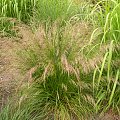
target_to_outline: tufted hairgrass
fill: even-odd
[[[23,119],[28,120],[76,120],[89,119],[93,116],[99,113],[104,113],[112,109],[115,113],[119,113],[120,103],[120,73],[119,60],[120,54],[119,50],[120,46],[119,36],[120,28],[120,13],[119,15],[120,7],[120,0],[104,0],[96,2],[94,6],[91,1],[85,2],[84,6],[78,4],[78,1],[74,2],[69,0],[45,0],[33,1],[29,2],[27,1],[12,1],[12,3],[9,1],[2,1],[0,5],[2,5],[2,16],[15,17],[22,21],[26,20],[32,16],[33,24],[39,24],[40,30],[41,31],[39,40],[36,44],[32,45],[26,49],[24,49],[19,52],[21,68],[23,67],[23,72],[29,72],[28,82],[24,84],[19,92],[20,95],[15,102],[16,103],[11,109],[9,106],[4,109],[3,110],[0,115],[1,120],[19,120]],[[94,32],[87,31],[89,32],[84,31],[85,27],[86,28]],[[29,9],[31,5],[33,9]],[[92,29],[87,28],[92,26]],[[87,27],[87,22],[89,23]],[[15,4],[13,7],[13,3]],[[80,5],[79,7],[76,5]]]

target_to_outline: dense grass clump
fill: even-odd
[[[29,73],[29,77],[27,78],[27,82],[24,82],[19,91],[17,91],[17,98],[15,98],[1,111],[0,116],[0,120],[71,120],[88,120],[93,119],[96,115],[105,113],[111,110],[115,114],[120,114],[120,66],[119,68],[120,59],[119,61],[120,55],[120,13],[119,15],[120,7],[120,0],[100,1],[95,2],[93,1],[85,1],[57,0],[40,0],[38,1],[31,1],[17,2],[16,7],[13,5],[15,1],[8,2],[10,5],[9,7],[6,0],[6,2],[1,2],[2,7],[1,11],[3,16],[11,17],[15,17],[21,20],[25,21],[31,17],[32,27],[35,27],[36,31],[40,31],[38,40],[35,37],[33,44],[30,45],[17,52],[20,59],[18,59],[19,66],[24,74]],[[10,28],[5,26],[5,30],[11,29],[11,25]],[[7,6],[5,11],[3,5]],[[4,25],[3,23],[1,29]]]
[[[10,36],[8,37],[14,36],[14,38],[17,34],[17,30],[15,28],[15,24],[16,24],[14,20],[15,19],[9,19],[1,17],[0,20],[0,35],[3,36]]]
[[[33,13],[32,13],[36,3],[36,0],[1,0],[0,3],[0,16],[5,17],[9,17],[18,18],[16,19],[21,20],[25,22],[28,22]]]

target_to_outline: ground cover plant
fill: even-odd
[[[15,92],[6,105],[1,109],[0,116],[0,120],[97,120],[106,113],[111,113],[114,119],[119,119],[120,113],[120,42],[120,13],[119,15],[120,7],[120,0],[109,0],[97,1],[91,0],[87,1],[77,0],[23,0],[20,1],[16,0],[2,0],[0,3],[0,17],[1,15],[0,29],[1,33],[5,33],[9,37],[13,36],[17,38],[16,31],[12,30],[16,24],[13,22],[7,22],[10,18],[22,24],[26,24],[32,31],[33,36],[31,44],[28,40],[23,47],[16,50],[16,57],[17,55],[16,63],[22,74],[25,78],[18,82],[18,87],[15,88]]]
[[[1,0],[0,5],[0,16],[5,17],[11,17],[16,18],[25,22],[29,21],[30,17],[31,15],[32,17],[32,12],[36,2],[36,0],[20,0],[22,1],[16,0]]]

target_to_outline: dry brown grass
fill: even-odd
[[[31,39],[33,39],[33,35],[31,31],[30,32],[30,28],[25,26],[26,25],[19,24],[16,26],[18,30],[19,28],[19,36],[17,38],[13,37],[10,38],[6,37],[0,37],[0,91],[0,108],[4,106],[4,105],[7,101],[7,100],[15,90],[15,89],[20,81],[23,79],[24,79],[24,77],[21,73],[19,67],[17,63],[18,57],[16,54],[19,49],[22,49],[30,45],[31,45]]]

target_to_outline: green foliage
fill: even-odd
[[[17,34],[17,30],[15,30],[15,23],[13,19],[9,20],[11,19],[4,18],[0,18],[0,35],[4,37],[7,36],[7,37],[16,36]]]
[[[32,12],[33,9],[35,5],[36,1],[37,0],[1,0],[0,3],[0,16],[5,17],[9,17],[18,18],[16,19],[21,20],[25,22],[28,22],[33,13]]]
[[[120,88],[119,84],[120,80],[119,82],[120,73],[119,75],[119,69],[114,71],[112,71],[112,65],[113,67],[112,63],[113,59],[112,57],[113,51],[113,42],[112,40],[109,50],[110,51],[106,53],[102,64],[101,68],[94,72],[95,74],[93,75],[95,75],[93,80],[93,84],[95,93],[96,101],[97,99],[96,104],[96,108],[95,106],[96,112],[97,112],[102,109],[103,111],[104,112],[110,108],[115,109],[113,110],[117,110],[118,109],[120,105],[119,96],[119,86]]]
[[[89,118],[93,112],[94,101],[92,95],[92,88],[90,91],[91,86],[87,84],[86,80],[84,80],[80,81],[79,69],[78,71],[77,71],[79,64],[75,65],[74,61],[77,56],[77,51],[80,55],[81,53],[78,52],[79,45],[69,38],[69,35],[64,33],[65,32],[65,28],[60,28],[58,24],[55,29],[54,24],[52,27],[45,36],[45,39],[43,39],[43,43],[38,46],[36,45],[35,44],[36,48],[32,47],[30,49],[24,50],[20,52],[20,56],[24,70],[30,70],[34,69],[32,72],[32,78],[34,82],[30,85],[30,83],[28,83],[28,85],[27,92],[23,92],[23,94],[20,99],[20,106],[20,110],[23,111],[23,109],[27,109],[27,115],[30,116],[30,119],[42,120],[47,119],[59,119],[66,120],[77,119],[79,120],[85,118]],[[73,43],[77,47],[72,47]],[[23,99],[21,102],[21,98]]]
[[[42,1],[44,0],[39,0],[38,2],[37,0],[36,7],[34,13],[34,17],[32,19],[33,24],[38,25],[42,22],[43,23],[51,25],[52,24],[56,21],[58,21],[62,24],[61,25],[65,24],[66,20],[71,19],[69,18],[78,13],[78,5],[74,4],[75,3],[71,0],[46,0]]]
[[[88,103],[86,99],[87,99],[86,95],[82,94],[82,92],[79,91],[79,87],[74,83],[74,79],[76,79],[74,76],[74,75],[69,76],[68,73],[65,72],[61,70],[60,71],[56,71],[60,73],[56,75],[57,74],[49,75],[44,82],[39,82],[43,80],[38,81],[29,89],[32,90],[33,90],[31,94],[31,91],[29,96],[33,95],[29,99],[29,103],[26,104],[29,105],[31,114],[32,113],[35,113],[35,116],[42,120],[47,119],[63,119],[63,120],[67,119],[69,120],[73,118],[79,119],[84,117],[84,118],[88,117],[89,113],[89,112],[93,112],[89,109],[93,107],[92,106],[90,103]],[[80,94],[78,93],[80,92]],[[84,108],[83,106],[84,104]]]
[[[22,21],[26,23],[29,23],[30,21],[31,16],[33,16],[33,10],[35,6],[36,2],[36,0],[0,0],[0,33],[2,33],[2,36],[16,36],[16,31],[12,29],[15,29],[13,28],[15,23],[14,22],[14,18],[17,18],[17,20]],[[9,20],[10,18],[11,20],[11,21]]]
[[[63,1],[59,0],[48,0],[50,1],[44,0],[45,1],[40,0],[37,6],[38,14],[40,19],[44,20],[51,19],[53,21],[54,21],[62,16],[65,16],[63,15],[67,14],[67,12],[69,5],[69,1],[67,0]]]
[[[105,112],[110,109],[120,114],[120,69],[119,65],[120,51],[120,45],[119,41],[120,37],[120,13],[119,15],[120,7],[120,0],[109,0],[99,1],[93,4],[85,2],[84,7],[82,3],[76,5],[73,1],[67,0],[50,0],[28,1],[2,1],[0,5],[1,5],[2,16],[15,17],[26,22],[31,16],[35,25],[37,24],[41,25],[41,34],[40,43],[34,40],[35,44],[30,46],[25,49],[18,52],[20,57],[19,61],[23,72],[25,73],[28,72],[30,73],[27,84],[24,84],[24,89],[19,92],[23,91],[21,96],[14,102],[16,103],[12,109],[11,109],[9,105],[1,112],[0,116],[0,120],[45,120],[74,120],[89,119],[96,114]],[[83,29],[78,26],[81,21],[89,22],[89,27],[95,28],[92,33],[86,33],[82,35],[82,30],[79,34],[78,28]],[[7,23],[2,20],[0,29],[6,31],[11,34],[11,29],[15,24]],[[76,30],[78,34],[80,35],[76,34]]]

